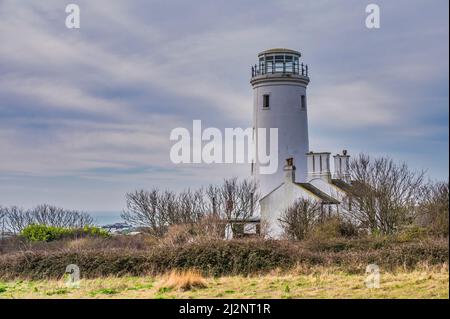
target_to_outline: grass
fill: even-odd
[[[156,298],[160,299],[167,298],[278,298],[288,299],[309,298],[449,298],[449,275],[447,265],[438,267],[426,268],[407,271],[400,269],[393,272],[381,272],[381,287],[377,289],[367,289],[364,282],[366,275],[345,272],[335,269],[318,267],[305,273],[299,270],[294,270],[287,273],[275,273],[259,276],[233,276],[204,278],[194,272],[186,273],[172,273],[167,275],[155,277],[146,276],[138,277],[109,277],[93,279],[81,279],[80,288],[66,288],[63,280],[27,280],[0,282],[0,298]],[[202,284],[192,285],[192,279]]]
[[[205,278],[197,271],[189,270],[179,271],[175,270],[170,272],[167,276],[163,283],[164,286],[160,289],[164,288],[175,289],[186,291],[198,288],[204,288],[207,286]]]

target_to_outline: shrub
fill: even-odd
[[[420,226],[414,225],[409,225],[411,226],[403,227],[396,236],[398,241],[404,242],[408,242],[416,240],[422,240],[428,237],[429,235],[429,229]]]
[[[424,172],[418,172],[410,169],[406,163],[395,163],[392,158],[386,157],[372,158],[364,154],[360,154],[350,162],[350,171],[352,182],[350,203],[353,207],[349,213],[352,219],[372,233],[378,232],[384,235],[390,235],[396,233],[400,227],[411,224],[416,216],[416,209],[417,200],[420,195],[424,177]]]
[[[193,241],[194,235],[193,233],[194,231],[191,226],[187,225],[173,225],[169,227],[167,232],[161,240],[161,243],[164,245],[173,246],[182,244],[187,243],[191,241]]]
[[[68,234],[70,230],[65,228],[57,227],[53,226],[41,225],[33,224],[26,227],[22,230],[20,235],[31,241],[46,241],[46,242],[55,240],[60,239],[63,235]]]
[[[76,229],[72,229],[71,232],[74,235],[78,235],[83,237],[87,236],[96,237],[101,237],[105,238],[110,236],[110,234],[105,230],[99,227],[91,226],[85,226],[82,228]]]
[[[293,204],[284,210],[279,221],[284,233],[289,239],[302,240],[309,236],[312,230],[316,225],[318,223],[321,212],[321,206],[319,202],[301,198],[293,203]]]
[[[21,231],[20,235],[28,240],[33,242],[40,241],[48,242],[60,239],[64,237],[83,237],[87,236],[98,237],[108,237],[110,233],[100,228],[92,226],[85,226],[82,228],[75,228],[75,229],[52,226],[35,224],[33,224],[26,227]]]
[[[325,240],[342,237],[349,238],[358,236],[358,231],[357,227],[350,222],[338,216],[333,216],[325,219],[320,223],[317,224],[311,232],[310,239]]]
[[[446,237],[449,235],[449,182],[438,182],[436,183],[430,183],[422,188],[422,197],[421,202],[418,208],[419,211],[417,220],[418,224],[428,229],[432,235]]]
[[[410,269],[422,264],[435,265],[448,264],[449,252],[448,239],[429,239],[417,242],[399,242],[392,239],[382,239],[375,241],[371,238],[353,239],[337,238],[332,240],[324,241],[319,245],[317,241],[310,245],[306,242],[297,242],[258,240],[205,241],[171,246],[155,245],[143,247],[137,246],[130,247],[121,240],[117,242],[117,246],[103,246],[105,241],[114,244],[116,236],[106,239],[92,239],[91,242],[98,242],[97,246],[80,250],[62,247],[44,250],[30,250],[0,255],[0,279],[29,278],[38,279],[61,278],[68,264],[78,264],[84,278],[92,278],[108,276],[135,276],[164,274],[174,270],[180,271],[194,269],[198,270],[201,274],[211,276],[264,274],[274,270],[286,271],[297,267],[307,270],[315,266],[336,267],[345,271],[364,274],[366,265],[374,263],[385,271],[394,270],[400,267]],[[33,243],[24,247],[45,246],[51,247],[64,241],[45,243]]]

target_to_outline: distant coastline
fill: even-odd
[[[94,219],[95,224],[99,226],[116,223],[119,222],[124,222],[121,218],[121,212],[119,211],[102,211],[100,212],[96,211],[94,212],[88,212]]]

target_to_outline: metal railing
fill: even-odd
[[[252,77],[268,74],[293,74],[300,75],[308,77],[308,65],[303,63],[298,64],[294,63],[288,64],[284,63],[280,64],[273,63],[269,64],[263,64],[259,66],[255,65],[251,67],[251,71]]]

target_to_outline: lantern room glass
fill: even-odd
[[[261,75],[273,73],[278,73],[303,74],[302,70],[304,71],[299,61],[299,56],[294,54],[289,54],[287,53],[283,54],[277,53],[279,54],[266,54],[259,57],[259,62],[257,68],[255,71],[255,75]]]

